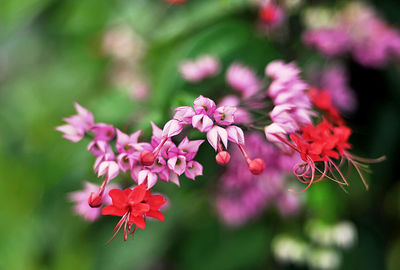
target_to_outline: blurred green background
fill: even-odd
[[[73,144],[63,139],[53,128],[62,123],[61,119],[74,113],[72,102],[76,101],[94,112],[97,121],[111,123],[118,127],[132,122],[129,132],[142,127],[149,136],[149,120],[161,124],[167,120],[171,107],[187,103],[200,93],[219,97],[225,93],[210,83],[198,86],[188,86],[179,76],[177,66],[181,60],[205,53],[217,54],[225,67],[234,60],[239,60],[255,68],[260,76],[267,63],[274,59],[297,60],[301,62],[312,53],[301,48],[299,20],[295,13],[291,21],[291,48],[258,33],[255,26],[257,10],[245,0],[193,0],[183,6],[171,6],[159,0],[1,0],[0,6],[0,269],[283,269],[297,269],[302,267],[280,265],[274,260],[271,248],[271,239],[278,233],[302,234],[305,222],[312,217],[328,222],[351,220],[358,229],[358,241],[353,249],[343,253],[342,269],[400,269],[400,188],[398,175],[400,123],[400,65],[393,64],[381,70],[367,70],[350,61],[351,84],[357,93],[360,106],[349,122],[356,132],[352,139],[356,153],[373,158],[385,154],[388,160],[373,167],[373,173],[369,179],[370,189],[367,193],[358,179],[353,179],[348,195],[331,182],[314,185],[307,193],[307,199],[300,216],[284,220],[272,209],[260,218],[240,228],[229,228],[219,221],[213,205],[213,192],[218,173],[214,162],[205,163],[205,175],[194,182],[184,180],[180,189],[171,184],[161,183],[156,187],[170,198],[171,206],[166,212],[166,221],[149,223],[148,229],[136,232],[135,239],[124,243],[119,236],[110,245],[105,245],[116,222],[115,218],[109,216],[91,225],[74,215],[66,194],[81,188],[83,180],[98,182],[92,170],[94,159],[85,149],[88,141]],[[149,79],[151,91],[147,101],[136,101],[109,80],[109,71],[113,61],[102,50],[102,38],[106,29],[115,24],[129,25],[144,41],[146,52],[136,64]],[[400,3],[396,1],[376,1],[375,6],[391,23],[400,26]],[[206,150],[201,150],[200,160],[208,155]],[[224,79],[221,74],[216,80],[216,85]]]

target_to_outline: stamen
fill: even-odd
[[[115,232],[113,236],[107,241],[106,245],[110,243],[115,237],[118,233],[121,228],[123,223],[128,221],[127,220],[126,218],[129,212],[129,210],[121,219],[117,224],[113,230],[113,232]]]

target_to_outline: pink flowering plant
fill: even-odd
[[[0,0],[0,169],[1,240],[0,269],[102,269],[169,270],[309,269],[322,270],[351,269],[400,269],[400,213],[399,209],[400,185],[396,167],[400,157],[400,0],[312,0],[148,0],[112,1]]]
[[[152,129],[151,137],[134,126],[127,125],[123,128],[106,123],[96,122],[92,113],[79,104],[75,103],[77,114],[63,119],[65,123],[56,128],[67,140],[76,143],[84,139],[90,140],[87,149],[94,157],[93,171],[99,179],[99,185],[85,182],[85,189],[70,194],[70,200],[75,203],[74,210],[88,221],[95,221],[101,214],[121,217],[114,230],[114,237],[123,228],[124,241],[139,228],[144,230],[148,217],[164,221],[163,211],[168,200],[164,195],[151,195],[162,182],[175,183],[177,192],[182,182],[188,179],[198,182],[209,168],[209,161],[197,157],[199,152],[207,152],[220,167],[212,200],[221,220],[230,226],[239,226],[256,218],[269,206],[276,208],[282,217],[294,215],[301,211],[303,198],[298,194],[307,190],[315,183],[328,179],[345,190],[351,181],[349,172],[355,171],[367,189],[365,173],[368,164],[382,161],[384,157],[376,159],[363,158],[353,154],[350,139],[352,131],[344,119],[350,114],[357,110],[357,96],[350,85],[349,74],[343,55],[351,55],[359,64],[370,67],[383,67],[390,59],[400,56],[400,36],[395,28],[390,27],[370,8],[362,4],[348,4],[334,12],[330,18],[323,22],[316,20],[322,15],[310,8],[305,10],[303,18],[306,27],[302,35],[303,45],[322,54],[309,64],[305,64],[274,59],[263,62],[264,74],[241,58],[228,60],[216,53],[203,53],[179,60],[172,70],[185,90],[177,93],[167,104],[172,111],[163,122],[150,118],[146,125]],[[256,29],[268,38],[289,42],[284,35],[291,12],[296,13],[295,8],[282,1],[260,0],[252,7],[258,10]],[[127,38],[110,36],[107,40],[118,44]],[[105,46],[113,55],[122,53],[111,46]],[[131,63],[130,57],[126,56],[123,61]],[[132,134],[125,131],[131,128],[136,129]],[[115,184],[121,178],[130,180]],[[133,36],[129,33],[129,39],[132,44]]]
[[[217,102],[200,94],[190,105],[177,107],[169,120],[161,128],[151,121],[152,135],[147,141],[141,139],[141,130],[128,134],[109,124],[95,122],[93,114],[79,104],[75,104],[77,114],[63,120],[67,123],[56,128],[66,139],[76,143],[86,137],[90,140],[87,150],[95,156],[93,171],[102,182],[100,186],[87,183],[85,190],[71,194],[71,200],[76,202],[75,211],[91,222],[100,216],[99,208],[106,206],[100,211],[104,215],[113,215],[122,217],[114,229],[115,234],[124,226],[124,240],[138,228],[144,228],[148,216],[164,221],[164,215],[159,211],[168,200],[161,195],[150,195],[159,181],[171,182],[179,187],[182,177],[193,180],[203,175],[204,166],[195,158],[205,140],[216,153],[214,162],[227,167],[221,177],[220,187],[216,197],[216,207],[223,221],[231,225],[239,225],[259,215],[268,205],[275,204],[283,216],[294,214],[300,209],[301,200],[289,191],[299,192],[288,188],[287,176],[292,174],[307,186],[300,191],[306,191],[313,183],[329,178],[343,188],[350,183],[342,170],[344,159],[356,169],[367,188],[363,174],[364,164],[380,161],[361,158],[349,153],[351,146],[348,141],[351,131],[346,125],[337,108],[332,101],[332,94],[312,87],[301,78],[301,71],[296,64],[278,60],[267,63],[264,78],[248,67],[237,62],[231,64],[226,71],[226,85],[234,91]],[[188,68],[189,62],[180,67],[181,77],[193,84],[206,77],[205,70],[217,70],[215,65],[219,60],[210,56],[203,56],[193,64],[197,69]],[[109,184],[121,174],[127,175],[131,180],[131,187],[123,190]],[[191,139],[189,134],[197,134],[197,139]]]

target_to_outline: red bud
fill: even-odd
[[[90,207],[95,208],[97,208],[101,206],[102,204],[102,196],[101,196],[97,193],[92,192],[89,197],[88,199],[88,203]]]
[[[264,170],[265,168],[265,164],[263,160],[259,158],[256,158],[249,163],[249,167],[250,171],[253,175],[257,175],[261,174]]]
[[[151,166],[154,162],[155,158],[154,155],[151,151],[145,150],[146,151],[142,151],[140,154],[139,162],[143,165],[146,166]]]
[[[230,160],[230,154],[226,151],[223,151],[219,152],[216,156],[216,162],[221,165],[223,166],[228,164]]]

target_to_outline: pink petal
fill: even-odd
[[[169,181],[177,185],[178,186],[180,186],[179,178],[178,175],[172,172],[171,172],[169,176]]]
[[[214,123],[213,124],[213,120],[211,120],[211,118],[206,115],[202,114],[197,115],[193,116],[192,121],[192,126],[202,132],[208,132],[212,127]]]
[[[181,132],[183,128],[181,123],[179,123],[179,121],[173,119],[167,122],[164,127],[162,134],[163,137],[171,137],[177,135]]]
[[[237,144],[244,145],[245,139],[244,140],[244,135],[243,130],[236,126],[230,126],[226,128],[226,130],[228,134],[228,139],[233,142]]]
[[[223,128],[218,126],[214,126],[212,129],[207,132],[207,137],[208,141],[213,148],[217,151],[218,144],[218,140],[221,139],[223,144],[224,144],[225,148],[227,148],[227,144],[228,138],[227,131]]]

